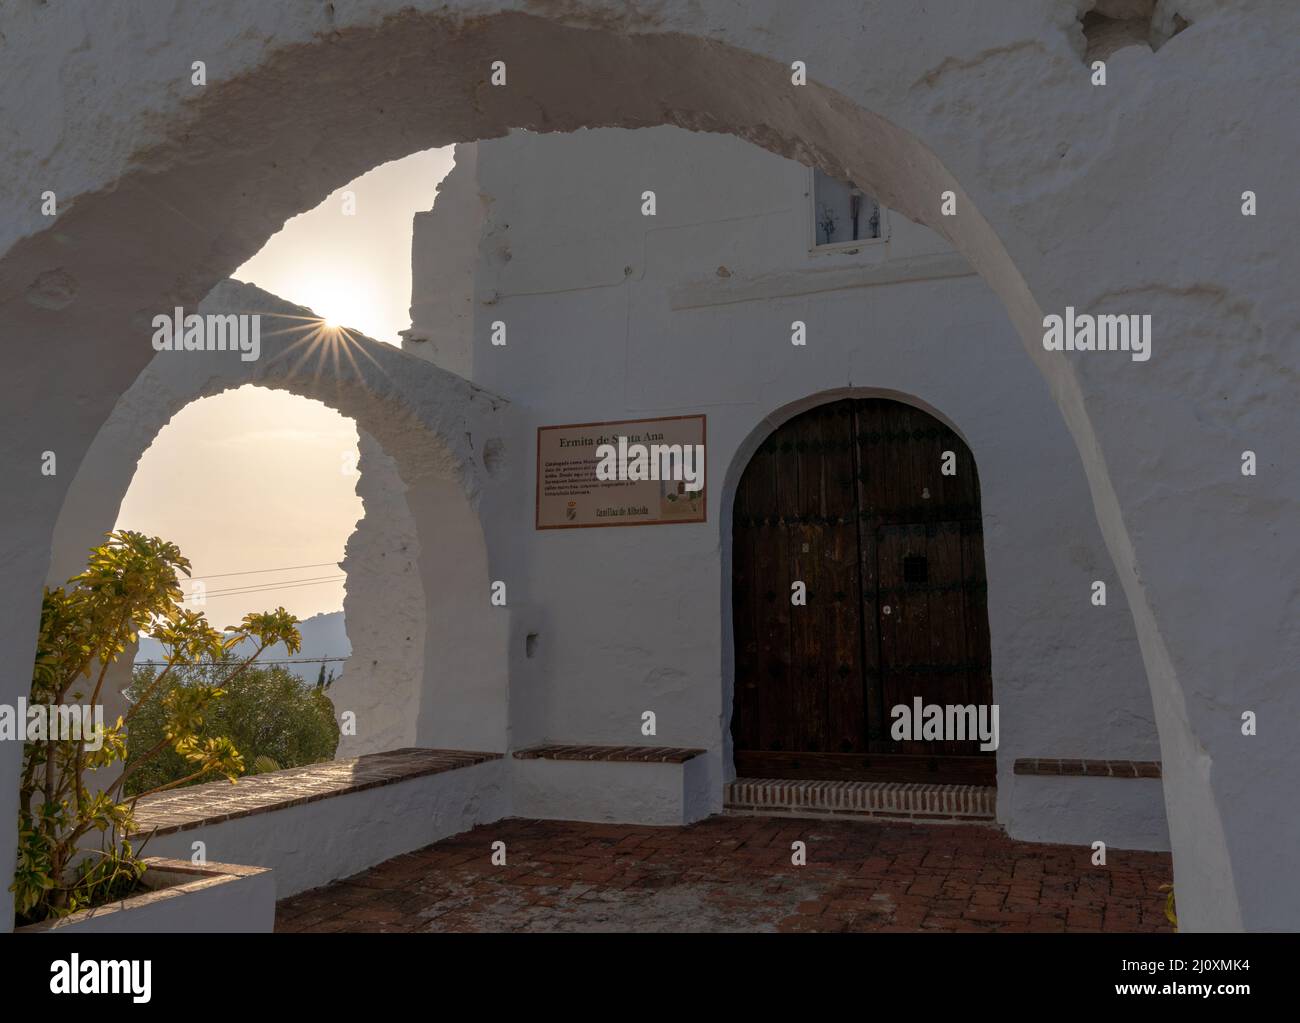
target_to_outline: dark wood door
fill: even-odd
[[[951,429],[918,408],[882,399],[849,399],[817,407],[783,425],[758,449],[741,479],[733,513],[733,597],[736,667],[732,728],[737,773],[744,776],[836,778],[993,783],[994,759],[973,741],[897,741],[891,737],[890,708],[922,698],[923,704],[990,705],[991,684],[978,478],[969,449]],[[791,603],[794,582],[806,586],[805,604]],[[942,473],[944,452],[953,452],[955,474]]]

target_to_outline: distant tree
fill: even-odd
[[[335,677],[334,671],[331,667],[327,675],[324,661],[321,664],[316,683],[316,689],[320,691],[326,691],[330,688]]]
[[[253,665],[223,685],[224,697],[210,706],[198,734],[227,736],[243,755],[244,763],[252,766],[261,760],[261,769],[243,773],[259,773],[333,760],[340,736],[333,705],[323,689],[306,684],[281,665],[258,667]],[[151,750],[162,737],[165,725],[164,700],[172,690],[203,686],[214,675],[225,675],[227,670],[220,661],[173,670],[167,683],[153,692],[137,707],[130,725],[128,769],[132,766],[135,750]],[[164,750],[129,778],[127,792],[146,791],[186,777],[193,769],[173,750]],[[137,667],[128,695],[148,692],[155,680],[153,667]]]

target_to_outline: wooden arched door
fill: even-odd
[[[994,784],[994,754],[979,751],[979,741],[892,739],[890,709],[899,705],[991,705],[990,653],[978,475],[970,450],[950,428],[918,408],[886,399],[846,399],[817,407],[783,424],[754,454],[740,482],[733,511],[733,610],[736,662],[732,730],[736,769],[739,776],[916,781]],[[792,583],[806,585],[806,604],[792,604]]]

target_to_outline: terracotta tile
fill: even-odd
[[[1123,863],[1108,869],[1091,867],[1087,849],[1014,842],[993,828],[838,820],[804,821],[722,815],[682,828],[508,819],[383,863],[354,877],[281,902],[276,926],[293,931],[463,931],[496,932],[564,930],[899,931],[1169,931],[1157,888],[1172,875],[1168,854],[1123,851]],[[512,854],[509,868],[493,867],[484,851],[488,840],[505,840]],[[808,842],[809,866],[791,866],[789,843],[800,836]]]

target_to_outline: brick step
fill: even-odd
[[[724,794],[724,812],[731,814],[801,817],[851,817],[991,823],[996,818],[996,788],[989,786],[887,782],[831,781],[737,778],[726,786]]]

